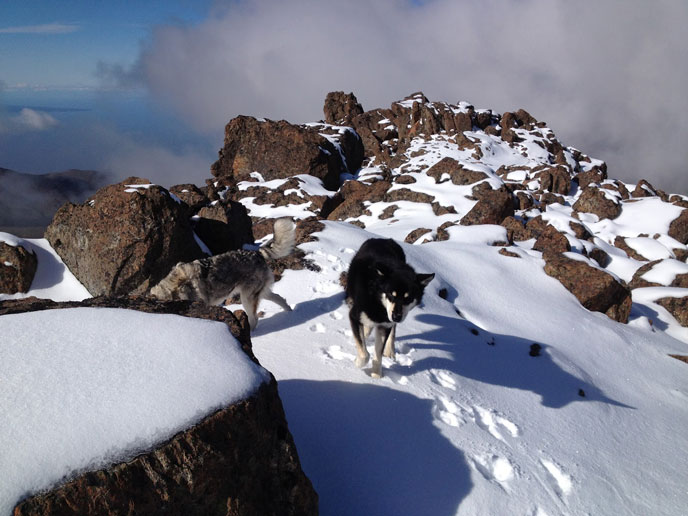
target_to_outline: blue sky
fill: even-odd
[[[192,24],[200,22],[206,17],[210,2],[205,0],[173,1],[157,0],[153,1],[49,0],[3,0],[0,4],[0,77],[8,88],[55,88],[70,89],[83,87],[96,88],[100,86],[96,72],[100,62],[118,63],[127,66],[136,60],[142,42],[150,38],[152,26],[166,24]]]
[[[223,140],[223,126],[236,115],[247,115],[300,122],[321,120],[323,100],[329,91],[353,91],[365,109],[383,108],[413,92],[422,91],[433,101],[466,102],[501,113],[523,108],[550,126],[563,143],[607,162],[610,176],[635,184],[641,177],[670,192],[688,193],[688,116],[688,38],[688,2],[669,0],[607,0],[596,2],[561,0],[334,0],[68,1],[1,0],[0,5],[0,167],[38,173],[74,168],[92,168],[123,176],[137,174],[167,185],[177,182],[204,183]]]

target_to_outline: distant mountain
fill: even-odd
[[[60,172],[37,175],[18,172],[0,167],[0,230],[11,232],[23,236],[39,236],[44,228],[49,224],[56,210],[66,202],[82,202],[99,188],[108,183],[108,176],[101,172],[90,170],[78,170],[74,169]]]

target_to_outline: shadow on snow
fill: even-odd
[[[432,513],[437,516],[453,515],[472,487],[469,468],[463,453],[451,444],[432,423],[432,400],[423,400],[408,394],[381,386],[332,381],[281,380],[278,386],[304,470],[312,480],[320,498],[320,513],[330,515],[415,515]]]

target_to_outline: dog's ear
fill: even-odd
[[[416,278],[418,282],[422,287],[426,287],[432,280],[435,276],[435,274],[433,273],[429,273],[425,274],[421,273],[422,274],[416,274]]]

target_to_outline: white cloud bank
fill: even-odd
[[[9,116],[0,112],[0,134],[5,133],[21,133],[47,130],[58,125],[59,121],[49,114],[45,112],[28,108],[22,108],[18,114]]]
[[[684,28],[688,22],[688,3],[671,1],[613,0],[602,2],[574,2],[562,0],[492,0],[480,2],[443,0],[416,2],[397,0],[335,2],[330,0],[286,2],[274,0],[249,0],[218,5],[205,22],[192,26],[164,26],[156,29],[127,77],[134,73],[157,98],[170,105],[199,130],[216,131],[237,114],[283,118],[296,122],[322,119],[321,105],[327,92],[337,90],[353,91],[366,109],[382,107],[420,89],[432,100],[465,101],[501,112],[525,108],[538,119],[548,122],[563,142],[609,162],[611,175],[631,182],[643,177],[669,191],[688,191],[687,159],[688,63],[685,50]]]

